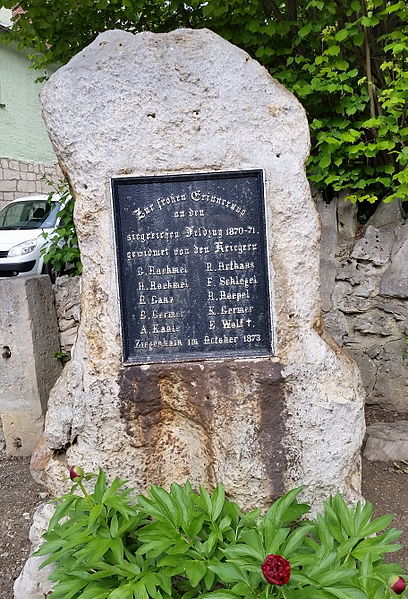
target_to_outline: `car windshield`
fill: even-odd
[[[46,200],[37,200],[14,202],[4,207],[0,212],[0,230],[41,229],[53,228],[56,224],[57,216],[61,208],[59,203],[53,202],[49,202]]]

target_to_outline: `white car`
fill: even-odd
[[[58,214],[62,206],[56,201],[48,202],[48,195],[32,195],[19,198],[8,204],[0,210],[0,278],[16,276],[26,276],[50,273],[50,266],[44,263],[42,251],[48,243],[47,238],[42,234],[47,233],[48,237],[55,229],[58,223]]]

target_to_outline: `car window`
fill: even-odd
[[[32,201],[14,202],[3,208],[0,212],[0,229],[6,230],[49,228],[54,227],[56,222],[58,213],[60,210],[60,205],[55,202],[50,203],[46,200],[34,200]]]

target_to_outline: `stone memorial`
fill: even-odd
[[[127,178],[113,179],[118,273],[121,302],[121,317],[124,363],[151,363],[177,360],[272,355],[269,288],[262,171],[238,171],[229,173],[159,176],[137,179]]]
[[[364,433],[362,385],[357,367],[323,330],[319,295],[319,223],[303,167],[309,151],[308,127],[303,107],[250,56],[208,30],[185,30],[164,34],[107,31],[53,75],[42,93],[43,113],[59,163],[76,195],[75,217],[83,262],[80,327],[71,358],[51,394],[44,438],[32,460],[33,473],[55,494],[63,489],[68,466],[76,464],[94,472],[99,466],[143,489],[151,483],[166,485],[190,479],[194,485],[223,483],[229,496],[246,508],[267,507],[273,498],[292,486],[305,485],[304,497],[317,504],[328,493],[339,490],[354,499],[360,492],[360,448]]]

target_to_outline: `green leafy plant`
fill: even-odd
[[[219,484],[211,494],[202,486],[196,493],[189,483],[172,485],[169,491],[157,486],[151,486],[147,494],[134,496],[119,478],[108,484],[104,473],[99,471],[92,493],[86,489],[93,475],[85,475],[81,468],[71,468],[72,491],[56,500],[57,507],[37,555],[47,556],[42,565],[55,563],[51,579],[55,584],[51,595],[53,599],[187,599],[199,597],[206,599],[267,599],[272,596],[287,599],[386,599],[396,596],[391,586],[400,593],[405,584],[398,564],[384,564],[383,555],[401,548],[393,542],[401,533],[393,529],[380,532],[390,524],[392,516],[385,516],[372,520],[372,505],[359,503],[354,507],[348,507],[340,494],[328,499],[322,514],[311,520],[300,520],[310,510],[308,505],[296,501],[301,489],[294,489],[276,501],[263,517],[257,509],[244,515],[237,504],[226,499],[223,487]]]
[[[66,272],[71,276],[82,274],[82,266],[76,231],[73,218],[74,204],[74,198],[71,194],[66,181],[62,180],[56,184],[50,180],[46,180],[52,188],[48,196],[48,202],[59,201],[61,204],[61,209],[58,214],[59,224],[55,230],[50,234],[46,233],[42,234],[49,241],[43,252],[44,263],[51,265],[56,273]]]
[[[64,351],[58,351],[54,353],[54,357],[60,361],[62,365],[65,365],[71,358],[70,354]]]
[[[343,190],[353,202],[375,203],[380,200],[408,200],[408,69],[408,6],[404,0],[277,0],[229,0],[185,1],[179,0],[83,0],[79,11],[75,0],[56,1],[54,12],[44,0],[21,0],[19,6],[27,13],[17,15],[10,40],[14,39],[23,47],[34,48],[31,56],[35,67],[41,69],[51,64],[62,64],[92,41],[99,32],[118,27],[133,32],[147,30],[162,32],[181,27],[208,27],[255,56],[271,73],[300,99],[307,111],[312,135],[312,152],[308,164],[308,175],[315,188],[323,191],[328,200]],[[3,0],[7,7],[15,6],[15,0]]]

